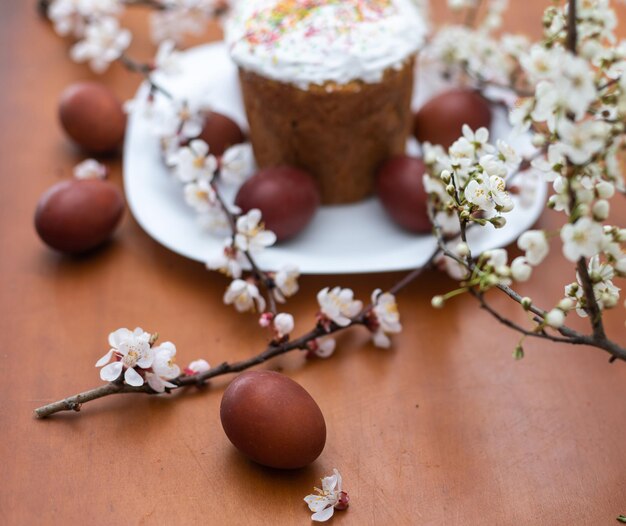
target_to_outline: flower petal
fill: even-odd
[[[144,385],[144,380],[137,372],[134,368],[130,368],[125,371],[124,378],[125,382],[129,385],[137,387]]]
[[[324,509],[329,506],[333,507],[332,506],[332,501],[326,497],[319,495],[312,494],[305,497],[304,500],[308,505],[310,510],[313,512],[318,512]]]
[[[164,383],[158,375],[154,374],[148,373],[147,382],[150,387],[157,393],[163,393],[165,389]]]
[[[118,361],[109,364],[104,367],[100,370],[100,376],[102,380],[111,382],[117,379],[120,375],[122,371],[123,367],[123,363]]]
[[[311,518],[314,521],[320,522],[324,522],[328,520],[333,516],[334,512],[334,508],[333,506],[329,506],[323,510],[317,512],[312,515]]]
[[[109,334],[108,341],[110,346],[116,349],[118,349],[122,342],[128,339],[132,334],[130,330],[126,328],[121,328]]]
[[[114,349],[110,349],[107,353],[98,360],[95,365],[97,367],[101,367],[108,363],[114,351]]]

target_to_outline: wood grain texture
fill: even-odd
[[[528,342],[526,359],[516,363],[510,356],[517,337],[478,310],[470,297],[458,299],[441,312],[430,309],[430,297],[451,285],[441,274],[428,273],[399,298],[405,330],[391,351],[375,349],[357,329],[340,339],[340,350],[332,360],[306,363],[300,354],[275,361],[270,367],[282,369],[311,393],[325,414],[328,430],[327,448],[313,466],[294,472],[273,471],[249,463],[233,450],[219,425],[219,403],[226,379],[201,392],[192,389],[175,397],[118,396],[88,404],[81,415],[67,414],[36,422],[30,413],[36,406],[99,384],[94,362],[106,351],[106,335],[117,327],[139,325],[177,343],[181,363],[203,356],[212,362],[243,358],[258,351],[265,343],[253,319],[236,315],[220,301],[227,280],[160,247],[144,234],[128,214],[111,245],[89,257],[71,260],[48,251],[37,238],[31,221],[40,192],[69,175],[80,155],[62,135],[56,119],[56,99],[66,84],[93,76],[67,59],[65,45],[36,15],[31,1],[0,1],[0,308],[1,434],[0,522],[9,525],[54,524],[308,524],[310,515],[302,499],[321,476],[339,467],[351,497],[351,507],[332,520],[343,525],[482,524],[496,525],[613,524],[618,513],[626,513],[626,365],[609,363],[601,351]],[[399,275],[371,275],[347,277],[305,277],[301,292],[290,308],[302,330],[309,328],[315,312],[314,295],[322,286],[340,284],[367,298],[374,286],[390,287]],[[562,293],[563,279],[573,275],[570,266],[555,252],[543,268],[544,277],[523,289],[540,304],[547,305]],[[538,14],[547,1],[514,2],[507,24],[521,31],[538,33]],[[103,79],[122,97],[130,97],[139,81],[116,66]],[[608,332],[622,343],[626,337],[622,307],[609,315]],[[508,300],[495,295],[498,308],[521,321],[524,317]],[[146,56],[150,48],[142,30],[132,49]],[[111,159],[112,181],[121,186],[120,159]],[[141,27],[143,12],[126,20],[133,29]],[[547,215],[539,221],[542,227],[556,226],[555,216]],[[617,215],[626,223],[624,204]]]

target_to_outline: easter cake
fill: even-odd
[[[412,0],[239,0],[226,24],[226,38],[232,58],[238,67],[243,98],[250,129],[250,138],[257,163],[261,167],[291,165],[308,171],[317,180],[323,204],[349,203],[363,199],[373,192],[375,172],[384,160],[403,152],[412,127],[411,102],[416,54],[425,42],[426,27],[423,16]]]

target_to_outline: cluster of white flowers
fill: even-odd
[[[392,344],[389,335],[397,334],[402,331],[402,326],[395,296],[388,292],[383,293],[379,288],[372,293],[372,307],[365,310],[365,325],[371,331],[373,342],[377,347],[388,348]],[[331,289],[327,287],[318,292],[317,298],[320,309],[317,322],[328,332],[331,328],[331,324],[341,327],[348,327],[359,314],[363,313],[363,303],[359,300],[354,299],[354,292],[350,289],[338,287]],[[308,347],[313,354],[323,357],[331,355],[335,348],[334,340],[326,339],[322,343],[315,341]]]
[[[545,317],[544,324],[557,328],[562,326],[568,313],[574,311],[585,317],[589,309],[588,284],[593,290],[595,302],[600,310],[615,307],[619,302],[620,289],[612,282],[617,277],[623,277],[626,266],[625,236],[623,230],[608,223],[613,195],[626,192],[619,157],[625,143],[626,116],[626,41],[618,42],[614,33],[617,18],[609,0],[577,0],[577,54],[568,49],[568,4],[548,6],[543,17],[544,40],[532,45],[516,36],[504,35],[496,40],[485,23],[475,28],[456,26],[447,27],[434,39],[430,51],[451,74],[462,70],[471,83],[493,82],[520,90],[522,96],[510,114],[511,123],[521,133],[532,129],[534,143],[545,155],[533,159],[531,175],[552,183],[554,191],[548,202],[549,207],[566,215],[566,221],[558,234],[535,230],[523,233],[517,245],[525,253],[508,264],[507,252],[498,250],[479,255],[472,276],[464,262],[470,251],[464,244],[449,248],[452,258],[447,258],[444,265],[452,277],[482,289],[530,279],[534,267],[541,264],[549,252],[548,238],[560,238],[564,258],[588,270],[589,279],[577,272],[577,280],[565,286],[565,296]],[[511,202],[506,192],[506,177],[519,161],[511,150],[499,145],[497,154],[484,150],[485,131],[472,134],[466,129],[463,137],[445,154],[441,148],[426,145],[424,151],[428,172],[424,181],[435,207],[435,219],[445,235],[458,231],[458,219],[483,224],[491,218],[495,227],[501,225],[499,214],[510,209]],[[476,8],[477,3],[469,0],[450,0],[449,5],[456,10]],[[432,301],[437,306],[442,305],[446,297],[440,296]],[[470,145],[474,146],[475,153],[472,158]]]
[[[62,36],[72,35],[77,38],[83,37],[88,25],[104,18],[110,18],[119,16],[123,11],[123,2],[119,0],[53,0],[49,6],[47,13],[54,26],[55,31]]]
[[[180,368],[175,364],[176,346],[172,343],[167,341],[155,347],[153,336],[137,327],[134,331],[123,328],[109,334],[109,344],[111,348],[104,356],[97,361],[96,367],[102,367],[100,374],[101,379],[110,382],[117,381],[123,373],[123,381],[127,384],[134,387],[140,387],[146,382],[155,392],[162,393],[167,388],[173,388],[177,386],[169,381],[180,375]]]
[[[52,23],[57,34],[64,36],[71,35],[79,41],[71,48],[71,58],[77,62],[87,62],[96,73],[103,73],[111,63],[119,59],[130,45],[132,38],[130,30],[120,27],[119,19],[124,11],[125,2],[121,0],[52,0],[47,10],[47,14]],[[182,40],[186,34],[198,35],[204,30],[208,21],[225,9],[226,3],[219,0],[155,0],[158,7],[151,15],[151,32],[154,43],[170,42],[156,57],[154,66],[171,72],[176,70],[169,67],[170,53],[166,53],[167,48]]]
[[[502,84],[509,83],[516,70],[517,60],[521,52],[528,47],[529,41],[525,36],[508,34],[498,38],[493,35],[493,31],[501,26],[502,15],[508,4],[508,0],[490,0],[477,28],[464,24],[444,26],[438,29],[425,53],[426,59],[445,69],[447,74],[453,78],[467,80],[466,75],[479,82],[488,81]],[[475,12],[482,3],[475,0],[447,0],[451,10]]]
[[[167,0],[164,4],[168,8],[153,12],[150,19],[152,40],[157,43],[167,39],[179,42],[187,35],[199,35],[204,31],[208,22],[225,7],[225,2],[217,0]]]
[[[474,132],[466,124],[463,128],[463,136],[452,145],[446,154],[442,148],[425,144],[427,172],[424,176],[424,187],[431,196],[434,207],[437,214],[436,219],[442,218],[445,225],[443,230],[458,231],[459,218],[467,222],[473,222],[483,225],[490,223],[499,228],[505,225],[506,221],[502,214],[513,210],[513,202],[506,187],[506,177],[518,168],[522,158],[508,145],[499,139],[496,147],[488,143],[489,139],[489,132],[485,127]]]
[[[117,19],[112,17],[105,17],[89,23],[86,27],[84,31],[83,39],[77,42],[72,48],[70,54],[72,59],[77,62],[88,62],[93,71],[100,73],[106,71],[111,63],[119,59],[131,43],[132,36],[129,30],[121,28]]]

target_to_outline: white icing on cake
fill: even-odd
[[[400,68],[406,60],[423,46],[426,34],[425,19],[412,0],[238,0],[225,26],[226,39],[233,60],[242,68],[272,79],[306,88],[309,84],[323,84],[328,81],[344,84],[357,79],[370,83],[379,82],[387,68]]]

